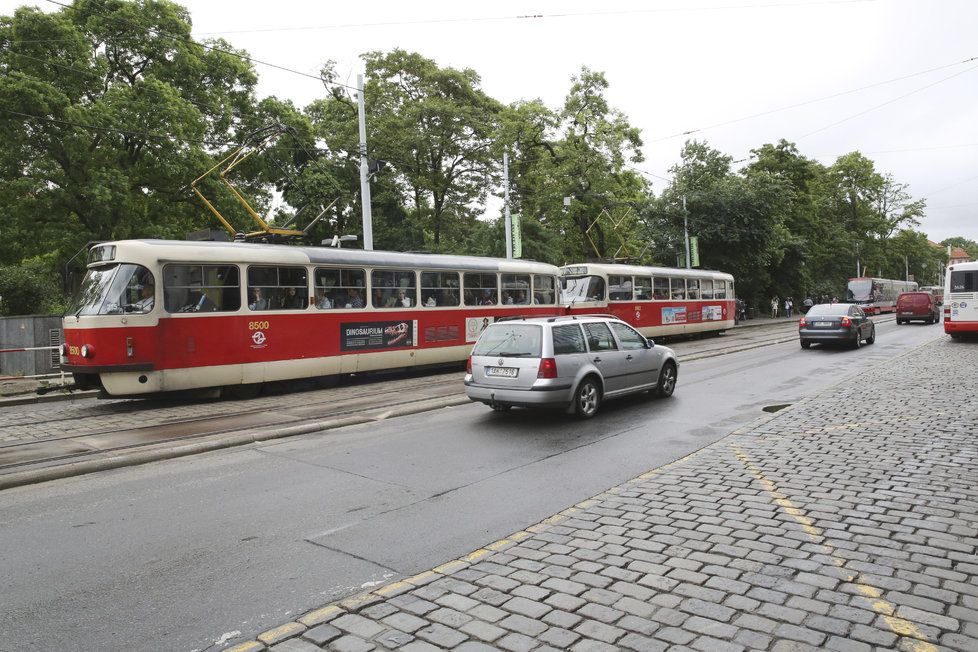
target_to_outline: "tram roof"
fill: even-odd
[[[139,259],[166,262],[204,262],[318,265],[381,267],[402,267],[416,269],[451,269],[556,275],[558,271],[556,266],[541,262],[484,257],[443,254],[407,253],[385,251],[254,243],[228,242],[154,240],[125,240],[102,243],[98,246],[114,245],[117,249],[117,259],[138,263]]]
[[[724,280],[735,280],[731,274],[717,271],[634,265],[611,263],[586,263],[561,266],[561,273],[566,276],[595,274],[637,276],[660,276],[707,279]]]

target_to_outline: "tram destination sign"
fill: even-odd
[[[414,347],[417,341],[418,320],[401,320],[395,321],[342,323],[340,329],[340,351],[356,351],[370,349],[380,349]]]

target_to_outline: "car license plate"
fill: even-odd
[[[487,366],[485,369],[485,376],[504,377],[515,378],[518,374],[518,368],[506,367],[495,367]]]
[[[822,321],[817,321],[812,324],[817,327],[828,327],[832,326],[832,322]]]

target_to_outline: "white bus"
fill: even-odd
[[[945,280],[944,303],[944,330],[955,339],[959,339],[965,335],[978,334],[978,262],[957,263],[948,267]]]

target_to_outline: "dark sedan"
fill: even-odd
[[[807,349],[814,343],[843,343],[857,349],[865,339],[865,344],[873,344],[875,340],[875,325],[857,304],[836,304],[820,304],[813,306],[799,322],[799,334],[801,347]]]

